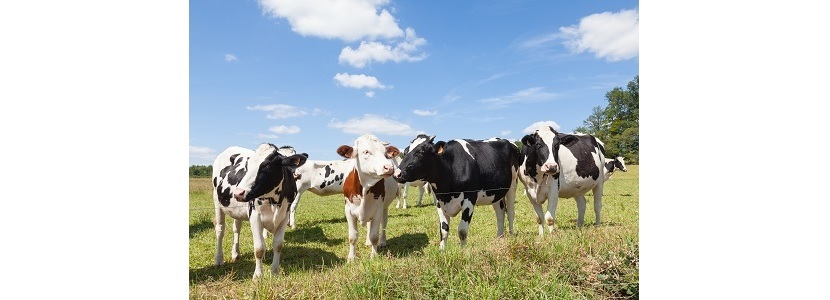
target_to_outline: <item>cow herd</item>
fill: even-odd
[[[578,211],[577,226],[583,226],[586,205],[585,194],[593,190],[594,200],[595,224],[599,225],[603,184],[616,170],[627,171],[622,157],[605,158],[603,142],[590,135],[560,133],[550,127],[543,127],[521,139],[521,149],[511,141],[499,138],[480,140],[461,139],[435,142],[435,136],[419,135],[402,151],[370,134],[358,137],[351,145],[342,145],[335,150],[344,160],[323,161],[309,160],[306,153],[299,154],[290,146],[279,147],[266,143],[253,150],[233,146],[220,153],[214,162],[212,175],[215,216],[216,248],[215,265],[224,264],[222,244],[226,214],[233,219],[233,243],[230,262],[239,258],[239,236],[242,220],[249,220],[254,239],[255,278],[262,276],[262,259],[265,253],[265,238],[268,231],[273,234],[273,249],[272,274],[277,274],[286,228],[296,226],[295,212],[303,192],[308,191],[323,196],[339,194],[343,196],[349,243],[348,261],[354,261],[359,226],[367,226],[366,245],[372,246],[370,256],[375,257],[378,247],[386,246],[386,229],[389,207],[406,186],[418,186],[420,191],[419,205],[426,189],[432,194],[431,198],[437,207],[441,250],[445,248],[452,218],[461,215],[457,230],[461,247],[465,244],[476,206],[491,205],[496,215],[498,236],[503,236],[506,213],[509,233],[514,233],[514,206],[518,181],[522,183],[535,212],[540,235],[545,235],[544,224],[552,234],[558,198],[576,198]]]

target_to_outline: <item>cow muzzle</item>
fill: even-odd
[[[546,174],[551,175],[555,175],[559,173],[559,168],[557,164],[553,164],[547,163],[541,166],[541,171]]]
[[[395,167],[390,164],[391,165],[384,165],[382,171],[383,172],[377,175],[385,176],[384,177],[393,175],[396,169]]]
[[[245,197],[247,193],[247,191],[246,190],[237,188],[233,193],[233,196],[237,201],[242,202],[246,202]]]
[[[402,178],[402,173],[401,169],[396,169],[392,177],[393,177],[393,179],[399,183],[403,183],[407,182]]]

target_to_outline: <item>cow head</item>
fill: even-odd
[[[405,154],[398,168],[395,172],[394,179],[400,183],[410,182],[431,177],[428,173],[431,170],[435,170],[435,164],[437,164],[439,155],[443,154],[446,144],[443,140],[437,143],[433,143],[435,136],[428,137],[419,135],[412,143],[409,147],[409,151]]]
[[[347,159],[355,159],[355,165],[361,184],[365,186],[372,186],[380,180],[393,174],[395,168],[392,159],[400,153],[399,149],[386,143],[381,141],[373,135],[368,134],[360,137],[355,140],[354,146],[342,145],[337,149],[337,153]]]
[[[248,161],[248,171],[238,184],[233,196],[239,201],[247,202],[268,193],[278,186],[282,185],[280,197],[285,196],[291,201],[296,193],[297,189],[294,180],[282,180],[285,178],[293,179],[293,174],[295,168],[304,164],[307,159],[308,155],[304,153],[287,156],[283,155],[275,145],[271,144],[262,144],[257,148],[252,156]]]
[[[547,175],[556,176],[560,171],[558,152],[560,145],[564,144],[568,145],[579,140],[576,136],[559,133],[549,126],[546,128],[541,128],[536,130],[533,134],[524,136],[521,140],[523,144],[522,151],[525,158],[525,174],[534,177],[537,171]]]
[[[621,156],[617,156],[614,160],[614,167],[624,172],[628,172],[627,171],[624,161],[624,158]]]

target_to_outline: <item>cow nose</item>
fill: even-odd
[[[546,173],[549,173],[554,174],[558,172],[558,165],[554,163],[547,163],[542,166],[542,171]]]
[[[401,169],[395,169],[394,173],[393,174],[394,177],[396,178],[400,178],[401,174]]]
[[[234,198],[238,199],[236,200],[238,201],[242,201],[244,198],[246,191],[242,189],[236,189],[233,194]]]
[[[388,175],[392,175],[395,170],[394,166],[390,165],[392,164],[386,164],[388,165],[384,165],[383,168],[384,174]]]

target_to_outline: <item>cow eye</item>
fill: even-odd
[[[369,155],[370,151],[368,150],[364,150],[363,153],[365,155]]]

